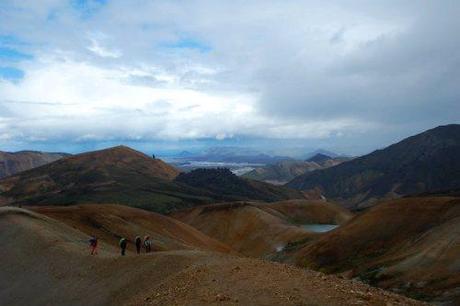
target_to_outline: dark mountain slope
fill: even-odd
[[[410,194],[458,188],[460,184],[460,125],[452,125],[438,127],[408,138],[386,148],[328,169],[320,170],[300,176],[289,182],[287,186],[302,190],[310,190],[318,186],[326,197],[341,202],[348,207],[354,209],[361,209],[372,205],[381,198],[394,198]]]
[[[126,147],[121,146],[104,150],[80,154],[67,158],[0,180],[0,204],[27,205],[63,205],[93,203],[112,203],[144,208],[153,211],[164,213],[180,208],[191,207],[198,204],[205,204],[225,200],[249,199],[273,201],[301,196],[301,192],[284,187],[279,187],[268,185],[259,188],[252,188],[251,191],[263,189],[256,193],[249,193],[244,189],[241,194],[239,189],[251,184],[221,186],[221,188],[231,190],[223,195],[219,191],[205,185],[194,187],[173,179],[179,174],[178,170],[158,159],[153,159],[146,155]]]
[[[266,183],[241,178],[232,173],[229,169],[223,168],[218,169],[197,169],[187,173],[181,173],[174,181],[198,188],[208,190],[217,195],[218,199],[231,201],[240,200],[246,200],[255,199],[270,202],[286,199],[300,199],[304,197],[302,193],[296,190],[282,186],[276,186]]]
[[[21,151],[12,153],[8,152],[4,152],[0,151],[0,178],[6,177],[27,170],[44,165],[48,163],[52,162],[64,157],[69,156],[69,154],[61,153],[52,153],[33,151]]]
[[[319,153],[317,153],[317,154],[310,158],[305,161],[310,162],[315,162],[320,164],[326,161],[331,159],[331,157],[327,155]]]

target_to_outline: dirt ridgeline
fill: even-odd
[[[316,239],[320,235],[308,231],[297,225],[310,223],[331,224],[342,224],[351,218],[352,214],[345,209],[333,204],[322,201],[298,200],[291,200],[264,204],[254,202],[238,202],[201,206],[176,212],[171,215],[181,221],[191,225],[207,235],[223,242],[242,254],[253,257],[264,257],[281,250],[290,242],[295,241]]]
[[[122,236],[128,239],[131,246],[127,252],[134,251],[133,241],[136,236],[142,236],[149,235],[153,243],[154,250],[161,251],[183,249],[199,249],[223,252],[231,252],[231,249],[223,243],[209,237],[192,227],[172,218],[162,215],[144,210],[121,205],[101,204],[90,204],[86,205],[82,205],[62,207],[57,206],[41,207],[33,207],[29,209],[60,221],[88,235],[95,235],[105,242],[117,247],[119,240]]]
[[[146,255],[129,254],[124,257],[119,256],[116,247],[101,240],[99,256],[88,255],[86,234],[61,222],[39,214],[21,209],[4,207],[0,209],[0,259],[0,301],[6,305],[221,305],[423,305],[418,302],[355,282],[275,263],[209,251],[183,250],[156,252]]]

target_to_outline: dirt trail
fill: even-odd
[[[147,255],[129,255],[122,258],[114,246],[102,242],[100,255],[89,256],[86,244],[88,236],[77,230],[60,222],[36,213],[20,209],[0,208],[0,259],[0,300],[2,305],[215,305],[392,305],[421,305],[421,303],[358,283],[284,265],[207,251],[184,250],[157,252]]]

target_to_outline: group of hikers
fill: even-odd
[[[137,255],[141,253],[141,248],[143,247],[146,253],[152,252],[151,251],[152,247],[152,243],[149,236],[145,236],[143,240],[140,236],[136,236],[134,241],[135,243]],[[97,255],[98,253],[97,249],[98,247],[98,240],[96,236],[92,236],[89,240],[90,254],[93,255]],[[119,242],[119,246],[121,251],[121,256],[125,256],[128,243],[128,241],[126,238],[122,237]]]

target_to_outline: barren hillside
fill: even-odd
[[[130,255],[121,257],[113,246],[101,242],[101,253],[96,256],[88,255],[86,247],[87,235],[58,221],[22,209],[0,208],[0,241],[4,247],[0,248],[0,299],[4,305],[58,305],[214,305],[218,304],[263,305],[349,305],[357,304],[378,305],[421,305],[421,303],[355,282],[283,265],[217,253],[189,250],[157,252],[146,255]]]

